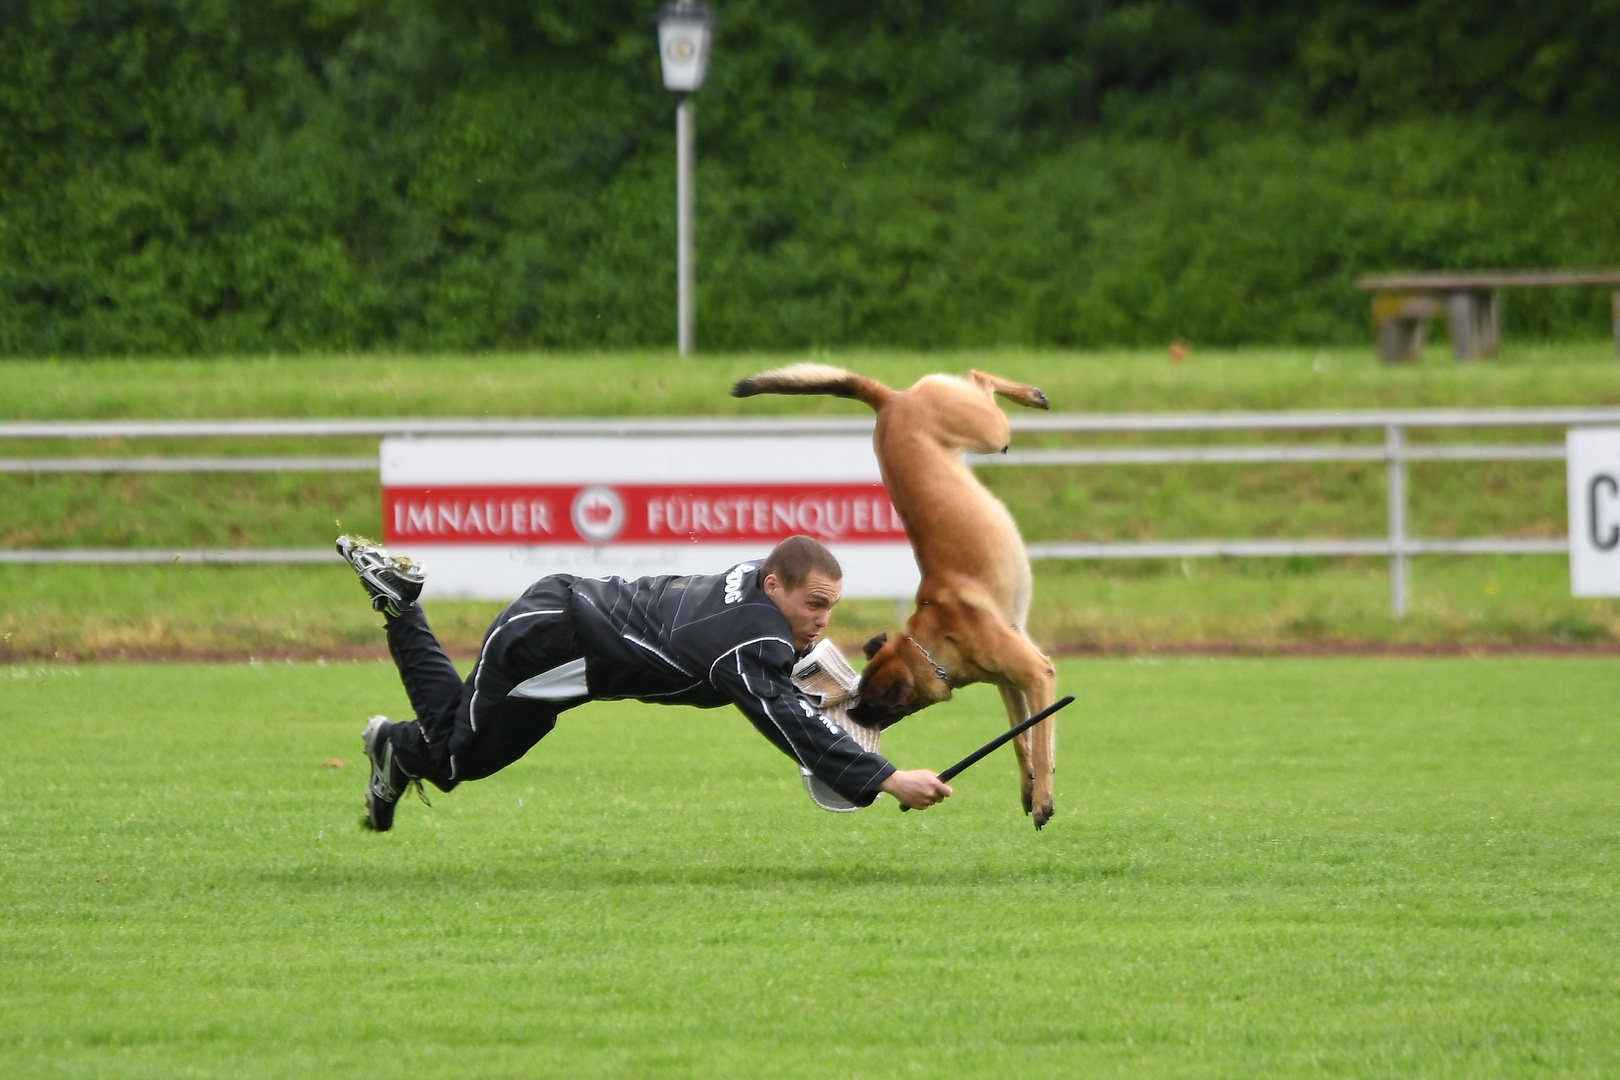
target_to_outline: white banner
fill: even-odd
[[[1573,596],[1582,597],[1620,596],[1620,429],[1582,429],[1570,429],[1566,435],[1571,583]]]
[[[883,487],[868,435],[649,437],[614,436],[389,438],[380,447],[385,541],[390,549],[416,558],[427,567],[427,598],[511,599],[539,577],[554,573],[602,576],[715,573],[741,560],[762,558],[776,542],[792,534],[809,534],[829,545],[845,571],[845,597],[912,597],[920,578],[903,527]]]

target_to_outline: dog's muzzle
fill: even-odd
[[[861,700],[847,711],[847,715],[856,722],[864,726],[885,729],[904,718],[909,712],[902,710],[892,710],[879,708]]]

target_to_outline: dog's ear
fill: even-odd
[[[863,646],[863,653],[869,662],[884,644],[888,641],[886,632],[877,635],[868,640]]]

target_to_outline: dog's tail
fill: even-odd
[[[823,394],[860,400],[875,409],[880,408],[895,392],[875,379],[827,365],[804,362],[745,378],[733,385],[732,396],[747,397],[765,393],[810,395]]]

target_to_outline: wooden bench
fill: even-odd
[[[1620,350],[1620,270],[1520,271],[1409,273],[1368,276],[1355,283],[1358,290],[1373,292],[1372,318],[1379,357],[1386,362],[1414,360],[1421,356],[1428,320],[1444,315],[1455,355],[1458,362],[1495,354],[1499,339],[1500,311],[1496,295],[1498,289],[1597,286],[1613,288],[1613,322],[1616,345]]]

